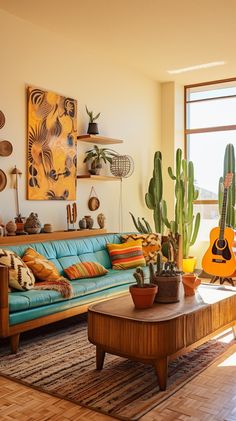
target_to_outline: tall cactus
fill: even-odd
[[[157,151],[154,156],[154,164],[153,175],[149,183],[148,191],[145,196],[145,200],[146,204],[149,209],[153,210],[153,216],[155,227],[155,232],[163,234],[164,226],[162,213],[163,215],[163,208],[166,215],[166,204],[162,197],[163,190],[162,169],[162,155],[160,151]]]
[[[193,214],[193,201],[197,199],[199,192],[194,187],[194,169],[192,160],[187,163],[186,159],[182,159],[182,150],[178,149],[176,153],[176,172],[174,175],[172,168],[168,166],[168,172],[171,179],[175,181],[175,196],[176,200],[175,207],[175,221],[172,221],[172,232],[177,232],[182,236],[183,242],[183,257],[186,258],[189,256],[189,249],[195,242],[198,234],[200,223],[200,213],[197,213],[195,218]]]
[[[228,144],[225,149],[224,162],[224,168],[223,177],[220,177],[219,182],[218,198],[219,200],[219,212],[221,216],[223,197],[223,190],[222,186],[223,186],[224,179],[227,173],[233,173],[232,183],[228,190],[227,210],[226,217],[226,225],[230,227],[236,229],[235,200],[236,191],[235,193],[236,186],[235,181],[236,183],[235,172],[235,156],[234,147],[232,144]]]

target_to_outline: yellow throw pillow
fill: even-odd
[[[122,244],[107,244],[107,248],[109,253],[112,264],[112,269],[126,269],[133,268],[139,266],[145,266],[146,264],[143,254],[142,243],[141,239],[136,241],[132,241]]]
[[[34,287],[35,281],[34,275],[31,271],[22,260],[16,253],[10,250],[0,249],[0,265],[9,267],[9,287],[22,291],[31,289]]]
[[[32,248],[28,248],[25,252],[25,253],[22,259],[25,263],[32,271],[36,278],[43,281],[55,281],[59,279],[60,275],[55,265],[51,262],[44,256],[39,253],[33,249]]]
[[[122,242],[138,241],[141,240],[142,242],[142,247],[144,256],[146,263],[146,264],[153,263],[153,264],[157,262],[157,257],[158,253],[161,249],[161,234],[150,233],[148,234],[132,234],[122,235],[121,238]]]

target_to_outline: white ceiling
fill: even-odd
[[[124,63],[159,81],[173,80],[186,84],[232,77],[236,77],[236,55],[235,51],[236,29],[236,0],[68,0],[42,0],[38,1],[26,0],[0,0],[0,8],[23,19],[74,40],[78,46],[78,55],[81,43],[93,54],[94,50],[101,58],[108,57],[115,62]],[[225,61],[226,65],[213,68],[197,70],[177,75],[169,75],[166,70],[192,66],[217,61]],[[11,27],[11,34],[15,31]]]

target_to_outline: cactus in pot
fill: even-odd
[[[233,178],[232,183],[228,190],[227,203],[226,226],[236,229],[235,200],[236,190],[235,192],[236,187],[235,166],[235,153],[233,144],[228,144],[225,149],[224,162],[224,170],[223,177],[220,177],[219,182],[219,191],[218,195],[219,203],[219,212],[221,216],[223,197],[223,188],[222,188],[226,174],[233,173]]]
[[[163,263],[162,258],[162,254],[158,253],[157,261],[156,266],[156,270],[152,263],[149,264],[150,278],[151,282],[152,282],[158,286],[158,291],[155,298],[155,301],[161,303],[173,303],[179,301],[179,288],[181,277],[182,272],[178,270],[174,261],[168,261]]]
[[[193,162],[182,159],[182,150],[178,149],[176,153],[176,170],[175,175],[172,168],[168,166],[168,172],[171,179],[175,181],[175,196],[176,200],[175,207],[175,226],[172,227],[182,236],[183,252],[183,265],[185,262],[184,260],[189,258],[189,248],[195,243],[198,233],[200,225],[200,215],[199,211],[194,217],[193,210],[193,203],[197,198],[199,193],[194,186],[194,171]]]
[[[166,202],[162,198],[163,191],[162,168],[162,155],[160,151],[157,151],[154,156],[154,164],[153,175],[149,183],[148,191],[145,196],[145,200],[146,204],[149,209],[153,210],[153,216],[155,227],[155,232],[163,234],[164,227],[163,218],[163,212],[166,216]]]
[[[131,285],[129,288],[134,304],[137,309],[141,309],[148,308],[152,306],[158,289],[157,285],[152,283],[145,283],[144,272],[140,267],[138,267],[133,275],[137,283],[138,284]]]

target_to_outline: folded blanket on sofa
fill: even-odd
[[[61,277],[56,280],[49,281],[51,280],[36,282],[33,288],[31,289],[42,290],[54,290],[60,292],[63,297],[66,298],[72,298],[73,296],[73,290],[70,281],[63,277]]]

